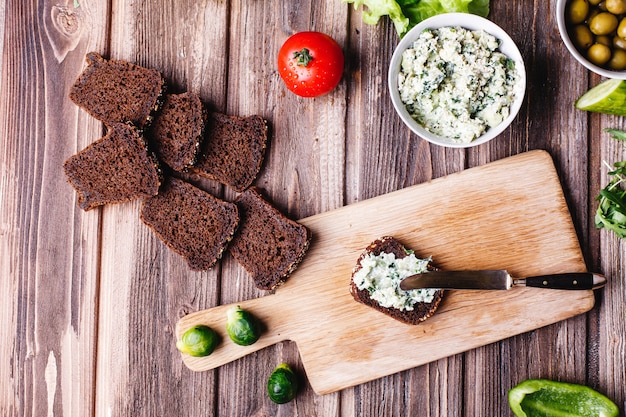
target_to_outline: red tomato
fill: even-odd
[[[279,73],[287,88],[297,95],[304,97],[317,97],[328,93],[337,86],[343,74],[344,58],[341,48],[332,38],[325,34],[317,32],[301,32],[293,35],[285,41],[278,54],[278,67]]]

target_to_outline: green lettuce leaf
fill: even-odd
[[[353,3],[355,10],[362,6],[362,19],[365,24],[376,25],[381,17],[387,15],[391,18],[398,33],[406,33],[408,30],[410,22],[403,12],[400,5],[394,0],[343,0],[343,2],[349,3]]]
[[[362,19],[367,24],[376,25],[382,16],[388,16],[393,22],[396,30],[400,37],[401,37],[415,25],[429,17],[439,14],[453,12],[460,12],[476,14],[487,18],[489,11],[489,0],[371,0],[343,0],[343,2],[352,3],[355,9],[362,7]]]

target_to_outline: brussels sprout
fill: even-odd
[[[268,379],[267,390],[269,398],[274,402],[278,404],[283,404],[293,400],[298,388],[298,382],[295,374],[285,362],[276,367]]]
[[[188,355],[198,357],[210,355],[218,344],[218,336],[213,329],[204,325],[196,325],[185,332],[182,337],[181,340],[177,341],[176,346],[179,351]]]
[[[234,306],[227,311],[227,320],[226,329],[228,334],[232,341],[239,345],[246,346],[253,344],[259,339],[261,332],[260,322],[249,312],[240,308],[239,306]]]

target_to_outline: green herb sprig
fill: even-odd
[[[599,203],[594,220],[596,228],[603,228],[612,231],[621,239],[626,239],[626,191],[623,185],[626,181],[626,161],[617,162],[612,166],[605,162],[604,163],[609,169],[608,174],[611,178],[607,185],[600,192],[596,199]],[[626,132],[621,130],[613,129],[603,129],[608,132],[615,140],[626,141]]]

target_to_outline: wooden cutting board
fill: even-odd
[[[362,250],[372,241],[384,235],[394,236],[421,257],[432,256],[434,263],[445,269],[506,269],[514,276],[587,271],[575,231],[551,157],[545,151],[532,151],[301,220],[314,234],[311,246],[305,259],[284,285],[271,295],[238,303],[261,319],[267,328],[257,343],[248,347],[234,345],[225,333],[226,311],[231,305],[224,305],[187,315],[178,322],[176,333],[178,338],[194,324],[207,324],[222,336],[222,342],[209,357],[197,358],[182,355],[184,363],[192,370],[199,371],[215,368],[255,351],[284,340],[296,341],[308,380],[317,394],[325,394],[414,367],[544,326],[590,310],[594,304],[593,292],[518,288],[507,291],[447,291],[436,315],[419,325],[406,325],[354,301],[348,291],[351,271]]]

